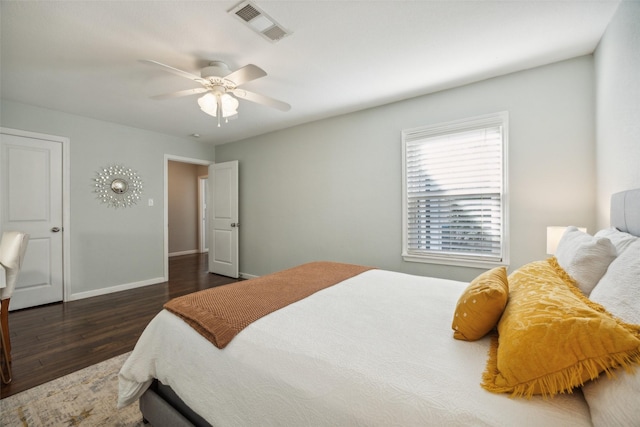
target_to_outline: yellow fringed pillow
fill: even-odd
[[[580,291],[573,280],[557,263],[553,257],[548,260],[531,263],[513,272],[509,277],[509,302],[498,324],[498,338],[493,340],[482,385],[487,390],[499,393],[511,393],[513,397],[521,396],[530,397],[535,394],[547,396],[568,392],[604,372],[608,373],[620,366],[630,369],[633,364],[640,363],[640,326],[626,324],[610,315],[603,307],[587,299]]]
[[[454,332],[454,338],[461,340],[471,341],[479,339],[486,335],[489,331],[495,327],[507,303],[508,297],[508,281],[505,267],[497,267],[480,275],[472,281],[459,298],[452,323],[452,328]]]

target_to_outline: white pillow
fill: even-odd
[[[627,247],[610,265],[604,276],[593,290],[590,296],[591,300],[602,305],[612,314],[625,322],[635,324],[640,324],[640,240],[637,240]]]
[[[621,369],[615,372],[616,378],[610,379],[602,375],[598,379],[583,386],[584,395],[589,405],[594,426],[640,426],[640,369],[636,366],[634,375]],[[591,293],[590,299],[602,305],[612,314],[618,317],[627,323],[640,324],[640,238],[629,245],[611,264],[606,273]]]
[[[610,263],[615,259],[617,252],[615,247],[611,241],[605,237],[595,237],[581,231],[575,227],[568,227],[559,242],[555,255],[559,264],[577,283],[582,292],[588,296],[605,273]]]
[[[617,255],[619,255],[631,244],[636,241],[640,240],[640,237],[634,236],[628,233],[620,231],[613,227],[612,227],[598,231],[595,235],[595,237],[605,237],[609,239],[614,245],[617,251]]]
[[[615,378],[609,378],[605,375],[601,375],[595,380],[587,383],[582,387],[583,393],[590,409],[592,424],[596,427],[623,427],[640,425],[640,405],[638,405],[638,396],[640,396],[640,374],[638,367],[633,374],[620,369]]]

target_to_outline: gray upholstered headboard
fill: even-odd
[[[640,236],[640,189],[635,189],[617,193],[612,195],[611,202],[611,223],[610,225],[622,231],[638,236]]]

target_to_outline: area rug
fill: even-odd
[[[120,426],[124,427],[143,426],[142,417],[137,404],[133,404],[121,410],[116,409],[118,386],[118,372],[130,353],[126,353],[17,394],[0,400],[0,426],[7,427],[100,426]]]

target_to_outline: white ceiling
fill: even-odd
[[[1,98],[182,137],[197,133],[201,140],[219,144],[323,118],[380,105],[593,52],[618,5],[619,0],[400,1],[284,1],[256,0],[256,4],[292,34],[276,43],[265,40],[227,12],[240,1],[1,1],[0,89]],[[292,104],[288,113],[240,100],[239,118],[217,128],[215,119],[200,111],[196,96],[158,101],[149,96],[198,87],[197,83],[143,63],[139,59],[152,59],[195,74],[211,60],[224,60],[233,70],[253,62],[269,74],[242,87]]]

